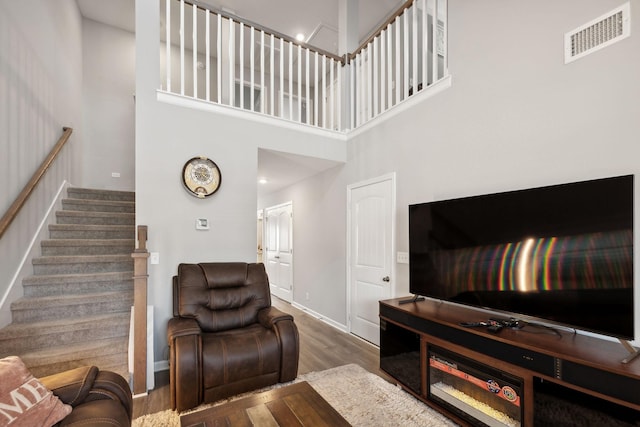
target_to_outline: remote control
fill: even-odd
[[[460,322],[460,324],[461,326],[470,327],[487,326],[489,324],[486,322]]]

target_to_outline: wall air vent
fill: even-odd
[[[628,37],[630,34],[630,2],[627,3],[600,17],[565,34],[565,64],[571,62]]]

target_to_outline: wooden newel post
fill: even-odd
[[[134,261],[134,274],[133,278],[134,286],[134,326],[133,328],[134,338],[133,361],[134,359],[133,376],[133,395],[147,393],[147,283],[148,275],[147,262],[149,254],[146,248],[147,234],[147,226],[142,225],[137,227],[137,248],[132,254]]]

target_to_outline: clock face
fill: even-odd
[[[221,181],[221,173],[217,165],[210,159],[202,157],[194,157],[185,163],[182,174],[182,179],[186,189],[194,196],[201,198],[209,197],[219,189]]]

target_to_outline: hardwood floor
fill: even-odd
[[[344,333],[283,301],[273,297],[273,306],[293,315],[299,331],[300,343],[299,375],[314,371],[319,371],[347,364],[354,363],[361,366],[365,369],[386,379],[389,379],[379,368],[379,348],[350,334]],[[165,410],[170,408],[169,371],[156,372],[155,383],[155,389],[150,391],[148,396],[135,399],[133,407],[133,418],[143,415]]]

